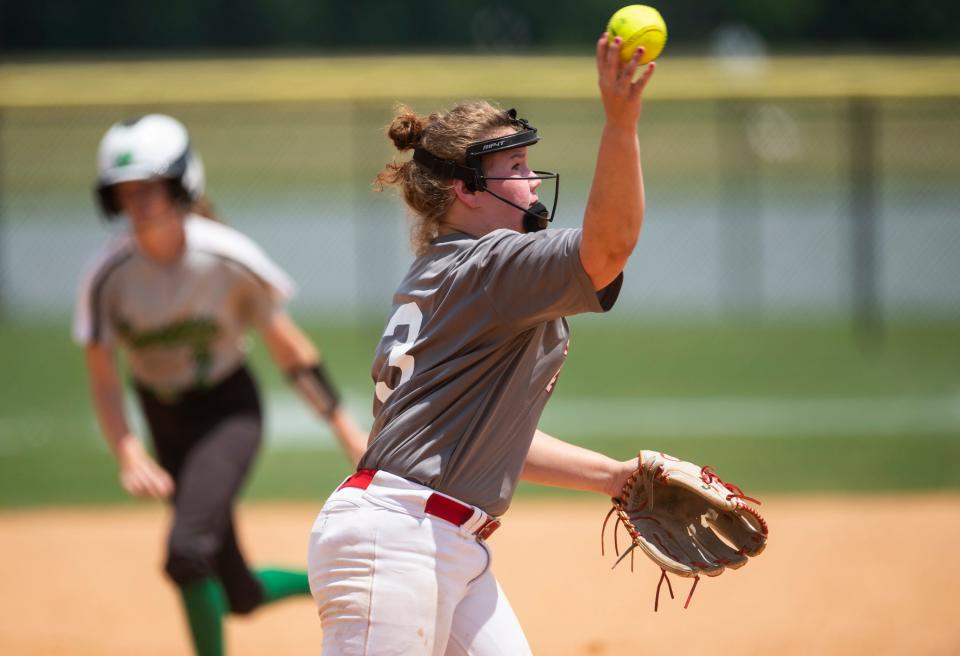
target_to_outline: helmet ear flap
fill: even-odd
[[[97,203],[104,217],[108,220],[113,220],[122,212],[117,202],[112,185],[97,185],[94,190]]]
[[[167,187],[171,200],[177,205],[184,207],[188,207],[192,204],[194,199],[183,183],[182,178],[176,178],[167,180]]]

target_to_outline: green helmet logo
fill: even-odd
[[[119,154],[116,158],[115,162],[115,166],[120,167],[124,167],[130,165],[133,161],[133,155],[131,151],[126,151]]]

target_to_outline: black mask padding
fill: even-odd
[[[550,214],[545,205],[538,201],[525,210],[523,217],[523,227],[525,232],[530,233],[539,231],[546,228],[550,219]]]

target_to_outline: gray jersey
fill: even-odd
[[[493,515],[501,515],[509,505],[538,422],[568,351],[568,328],[563,316],[609,310],[619,293],[622,277],[597,294],[579,259],[580,230],[551,230],[528,234],[499,229],[477,240],[462,233],[440,237],[411,267],[395,295],[393,311],[376,352],[372,373],[375,383],[374,420],[369,447],[359,467],[384,470],[421,483],[479,507]]]
[[[130,235],[119,236],[96,256],[80,286],[74,321],[74,339],[82,345],[95,344],[123,347],[134,379],[161,395],[172,395],[189,388],[214,384],[231,372],[245,359],[247,328],[262,325],[293,293],[293,282],[255,243],[231,227],[192,215],[185,221],[186,251],[176,263],[157,263],[141,253]]]

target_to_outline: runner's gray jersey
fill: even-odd
[[[162,395],[219,382],[245,359],[247,328],[261,326],[294,292],[293,281],[250,239],[226,225],[192,215],[185,221],[186,251],[177,263],[161,264],[141,254],[130,235],[117,236],[92,262],[80,286],[74,321],[74,339],[82,345],[122,346],[133,376],[140,383]]]
[[[610,310],[619,292],[622,277],[597,294],[579,259],[580,230],[547,230],[528,235],[501,229],[477,239],[459,233],[438,238],[425,254],[416,259],[394,296],[393,312],[377,348],[372,373],[375,382],[374,419],[369,448],[360,462],[360,468],[380,469],[417,481],[499,516],[507,509],[543,409],[552,391],[567,352],[569,335],[565,315]]]

